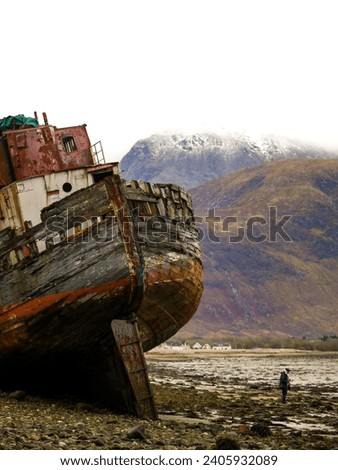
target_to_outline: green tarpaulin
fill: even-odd
[[[23,126],[29,126],[36,127],[40,124],[38,122],[35,118],[29,117],[25,117],[25,116],[21,114],[19,115],[13,116],[9,116],[2,119],[0,119],[0,132],[7,130],[13,129],[17,129]]]

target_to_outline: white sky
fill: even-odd
[[[294,136],[338,146],[338,53],[337,0],[111,0],[61,0],[50,2],[43,0],[16,0],[3,2],[1,6],[1,83],[0,118],[10,115],[47,112],[50,123],[60,127],[86,123],[92,143],[102,140],[107,160],[119,160],[137,140],[165,130],[245,130]]]

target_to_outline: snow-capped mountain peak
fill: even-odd
[[[273,160],[301,158],[338,158],[338,151],[331,151],[294,139],[269,135],[254,136],[244,133],[228,133],[220,134],[203,132],[197,133],[168,132],[153,135],[148,138],[138,141],[122,159],[121,164],[126,179],[138,179],[161,182],[173,182],[189,188],[197,186],[208,180],[222,176],[228,173],[251,165]]]

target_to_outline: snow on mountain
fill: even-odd
[[[338,151],[328,151],[327,149],[294,139],[274,136],[252,136],[242,133],[221,134],[207,133],[186,134],[182,133],[168,133],[166,134],[155,134],[143,140],[139,140],[121,160],[121,165],[125,179],[138,179],[156,182],[171,182],[179,184],[187,188],[195,187],[211,179],[223,176],[233,171],[266,161],[285,159],[314,158],[338,158]]]

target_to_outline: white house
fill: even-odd
[[[229,343],[226,343],[222,344],[218,344],[214,346],[213,345],[213,350],[231,350],[232,348],[231,349],[231,344]]]

